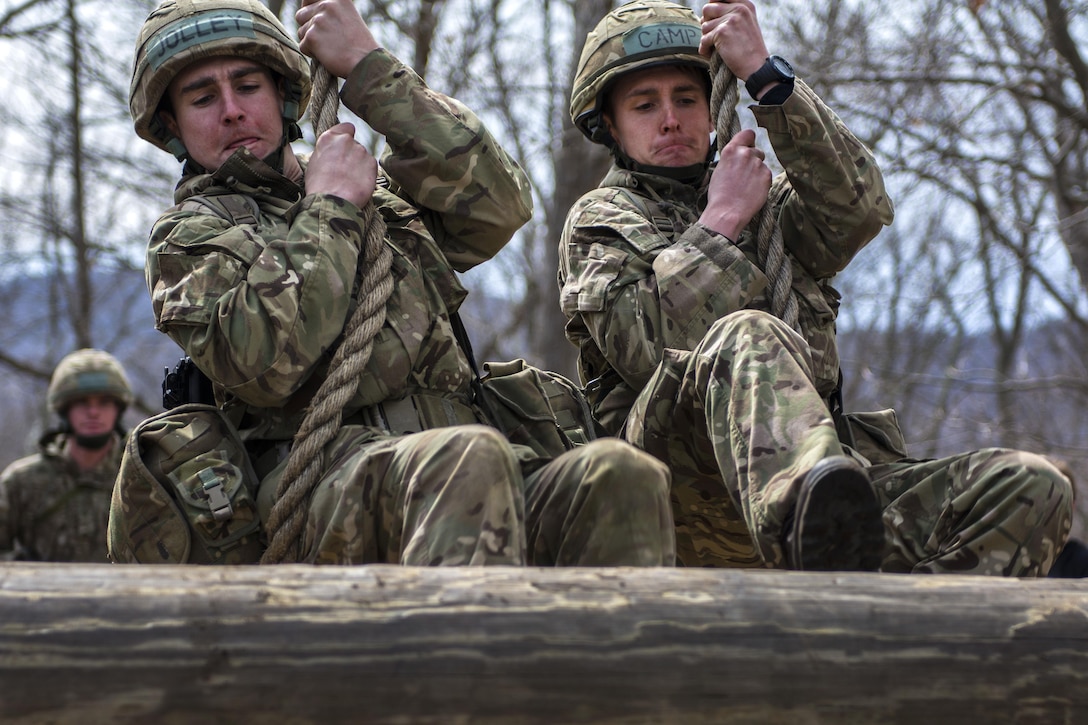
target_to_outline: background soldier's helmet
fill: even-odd
[[[53,373],[47,395],[48,404],[57,413],[63,415],[70,404],[80,398],[96,394],[106,395],[118,400],[122,413],[133,400],[133,395],[126,373],[118,361],[110,354],[100,350],[85,348],[69,354],[59,362]]]
[[[160,104],[170,83],[187,66],[196,61],[217,56],[235,56],[256,60],[285,80],[286,92],[283,112],[289,141],[300,137],[297,124],[308,103],[311,87],[308,61],[300,52],[297,43],[271,11],[258,0],[165,0],[147,18],[138,37],[129,96],[130,111],[137,135],[182,159],[187,154],[181,141],[172,135],[158,117]]]
[[[635,0],[608,13],[587,36],[579,61],[570,99],[570,113],[573,123],[591,140],[598,143],[611,143],[601,119],[605,97],[612,84],[622,75],[654,66],[670,64],[692,65],[707,72],[709,81],[709,62],[698,50],[701,34],[701,24],[692,9],[664,0]]]

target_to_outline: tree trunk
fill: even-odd
[[[604,147],[591,143],[575,128],[566,111],[580,54],[587,35],[612,8],[613,0],[580,0],[573,5],[574,24],[569,77],[562,109],[560,145],[553,158],[554,192],[546,211],[547,239],[540,288],[545,291],[539,310],[540,349],[542,365],[577,380],[577,350],[567,340],[564,333],[566,318],[560,307],[556,275],[559,265],[559,244],[568,210],[583,194],[597,186],[610,165],[610,156]]]
[[[597,569],[349,567],[187,567],[38,564],[0,564],[0,720],[6,723],[251,723],[427,722],[440,723],[811,723],[1085,722],[1088,707],[1088,584],[1075,581],[690,569]]]

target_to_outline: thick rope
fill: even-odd
[[[792,272],[789,261],[786,256],[780,228],[775,219],[770,202],[764,204],[757,216],[757,249],[758,261],[770,282],[769,295],[772,313],[791,327],[800,332],[798,317],[798,303],[792,289]],[[719,150],[740,131],[740,122],[737,110],[739,91],[737,79],[716,53],[711,58],[712,89],[711,94],[711,111],[716,122],[716,131]]]
[[[304,530],[308,498],[324,472],[324,448],[339,433],[344,408],[353,396],[373,350],[373,339],[384,324],[387,302],[393,287],[391,271],[392,253],[385,243],[386,225],[371,202],[362,210],[365,233],[365,244],[359,268],[358,305],[345,327],[344,336],[331,361],[328,374],[311,401],[303,421],[294,439],[284,472],[276,491],[276,500],[266,524],[270,544],[261,558],[261,564],[298,562],[303,554]],[[314,62],[312,66],[313,90],[310,113],[317,136],[337,123],[338,94],[336,81],[325,68]]]

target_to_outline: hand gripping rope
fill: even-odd
[[[372,199],[362,211],[365,228],[365,244],[357,271],[358,283],[357,305],[344,330],[342,339],[330,363],[328,374],[311,401],[301,425],[294,438],[285,469],[276,491],[276,501],[270,513],[266,528],[269,544],[261,559],[262,564],[299,562],[304,554],[304,529],[308,498],[325,470],[324,448],[340,431],[344,407],[353,396],[373,350],[373,339],[384,324],[387,302],[393,287],[391,272],[392,252],[385,242],[386,226]],[[337,123],[338,95],[337,81],[315,59],[311,65],[313,84],[310,112],[316,138]]]
[[[758,263],[770,281],[769,295],[772,313],[792,328],[800,332],[798,317],[798,303],[792,289],[792,273],[789,261],[786,257],[782,234],[768,199],[757,215],[757,247]],[[711,111],[716,123],[717,144],[719,151],[741,128],[737,109],[739,91],[737,79],[718,54],[714,53],[710,60],[712,82],[711,101]]]

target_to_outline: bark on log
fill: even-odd
[[[1009,580],[966,577],[705,570],[329,567],[147,567],[16,563],[0,565],[0,721],[7,723],[590,723],[1069,723],[1088,722],[1088,583],[1065,580]]]

